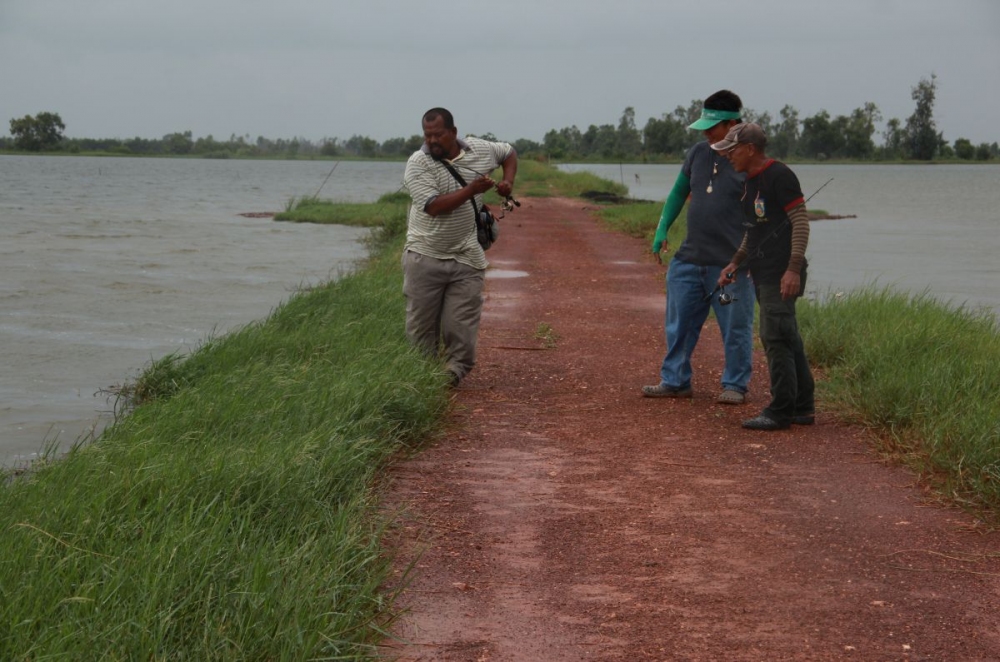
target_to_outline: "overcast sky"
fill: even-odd
[[[438,104],[453,110],[460,133],[493,133],[501,138],[541,140],[548,129],[618,123],[625,107],[634,106],[637,126],[725,87],[739,93],[746,107],[773,115],[788,103],[805,119],[824,109],[837,117],[873,101],[885,117],[905,120],[914,111],[911,89],[934,73],[939,87],[933,117],[949,143],[962,136],[977,143],[1000,141],[1000,3],[996,0],[710,0],[698,3],[663,0],[510,0],[495,2],[435,0],[0,0],[0,122],[44,111],[60,113],[69,137],[156,138],[180,130],[224,140],[234,134],[274,138],[346,139],[356,134],[381,140],[420,134],[420,115]]]

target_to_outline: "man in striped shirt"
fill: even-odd
[[[440,346],[454,387],[471,371],[475,363],[485,270],[488,265],[484,252],[477,239],[474,208],[482,208],[484,193],[495,187],[501,196],[511,196],[517,169],[517,155],[511,144],[471,138],[459,139],[452,114],[444,108],[432,108],[422,118],[424,145],[408,159],[404,175],[404,185],[411,197],[406,241],[403,254],[404,294],[406,298],[406,331],[410,341],[429,354],[437,357]],[[465,181],[465,185],[460,184],[442,162],[448,162]],[[496,183],[489,175],[498,167],[502,168],[502,180]]]
[[[742,200],[747,229],[739,249],[719,277],[718,284],[725,285],[733,281],[732,276],[746,263],[752,276],[760,311],[759,333],[767,356],[771,386],[771,401],[759,416],[742,422],[744,428],[759,430],[780,430],[793,424],[811,425],[814,421],[814,382],[796,321],[795,301],[804,291],[807,267],[805,254],[809,236],[809,220],[801,187],[795,173],[784,164],[768,157],[765,152],[767,138],[759,124],[735,124],[722,140],[711,145],[712,149],[725,155],[736,172],[747,173]]]

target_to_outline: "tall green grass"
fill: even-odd
[[[397,449],[416,445],[434,431],[448,404],[443,374],[412,351],[404,338],[398,251],[391,251],[364,271],[292,298],[264,321],[206,343],[189,358],[164,357],[123,394],[141,402],[94,443],[14,480],[0,495],[0,660],[133,660],[137,659],[246,660],[353,659],[371,657],[393,597],[380,592],[390,567],[378,540],[386,522],[376,514],[378,473]]]
[[[409,196],[403,192],[383,194],[375,203],[347,203],[309,197],[291,200],[286,206],[286,210],[275,215],[275,220],[284,221],[347,225],[365,227],[377,227],[391,225],[397,230],[405,225]]]
[[[803,302],[799,309],[800,325],[811,361],[826,372],[823,399],[850,417],[876,430],[885,450],[904,459],[950,498],[987,507],[995,514],[1000,507],[1000,330],[991,312],[946,306],[925,294],[914,296],[869,286],[841,297],[830,297],[825,303]]]
[[[588,172],[568,173],[546,164],[530,160],[519,161],[514,197],[549,197],[553,196],[578,197],[584,192],[591,191],[614,194],[623,197],[628,196],[628,188],[621,184],[604,179]]]
[[[651,244],[660,218],[663,206],[662,202],[649,202],[643,201],[604,207],[596,213],[605,223],[610,228],[636,238],[646,239]],[[671,226],[667,236],[670,253],[678,246],[686,235],[686,218],[687,210],[686,206]]]

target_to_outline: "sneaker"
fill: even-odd
[[[744,393],[731,389],[725,389],[717,398],[716,403],[738,405],[745,403],[746,397]]]
[[[815,418],[814,414],[802,414],[800,415],[793,415],[791,420],[792,424],[799,425],[813,425],[815,421]]]
[[[781,423],[764,414],[761,414],[754,418],[746,420],[742,423],[742,427],[747,429],[768,431],[786,429],[790,427],[790,423]]]
[[[642,387],[642,393],[644,397],[671,398],[690,398],[694,396],[691,387],[681,388],[675,388],[661,384],[659,385]]]

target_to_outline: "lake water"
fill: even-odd
[[[292,198],[312,195],[362,203],[400,188],[404,163],[315,162],[0,156],[0,393],[0,464],[10,465],[29,459],[49,441],[62,447],[108,422],[108,403],[100,391],[133,377],[154,358],[195,348],[205,339],[264,317],[299,288],[334,278],[365,255],[363,229],[277,222],[267,218],[246,218],[240,213],[281,211]],[[1000,252],[1000,168],[993,166],[813,166],[795,166],[807,196],[833,177],[808,206],[839,214],[857,214],[857,219],[814,222],[810,244],[810,290],[848,289],[875,280],[911,291],[927,289],[940,298],[1000,309],[1000,267],[991,260]],[[672,185],[680,166],[587,166],[561,166],[588,170],[627,185],[635,198],[662,200]]]
[[[362,241],[368,230],[338,226],[278,223],[269,218],[245,218],[239,213],[281,211],[292,198],[316,194],[352,201],[369,201],[400,187],[404,164],[341,163],[325,183],[333,162],[297,162],[0,156],[0,361],[0,464],[11,465],[29,459],[49,441],[64,448],[90,429],[107,424],[109,404],[99,391],[135,376],[152,359],[194,348],[207,338],[264,317],[299,288],[334,278],[367,254]]]
[[[832,179],[806,206],[856,218],[812,222],[807,256],[810,261],[808,290],[820,295],[875,283],[914,293],[926,291],[945,302],[1000,310],[1000,167],[993,165],[799,165],[793,166],[807,198]],[[632,198],[663,201],[681,168],[677,165],[569,165],[560,167],[568,171],[586,170],[628,186]]]

